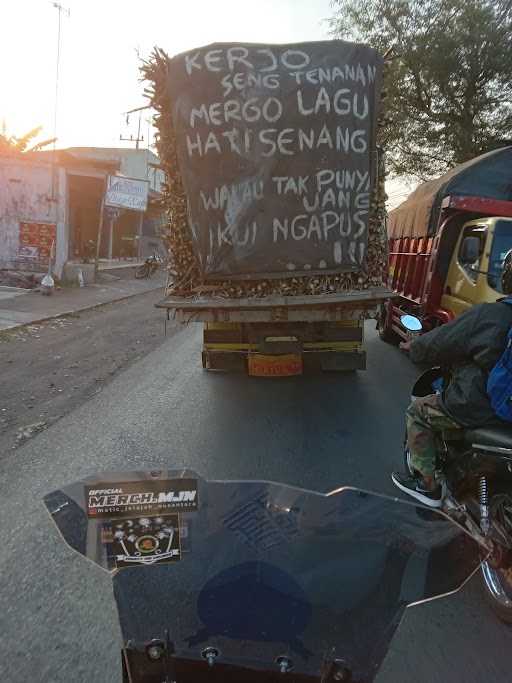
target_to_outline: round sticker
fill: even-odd
[[[159,543],[158,539],[153,536],[146,535],[140,537],[135,544],[136,548],[142,553],[153,553],[158,547]]]

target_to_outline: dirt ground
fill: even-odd
[[[127,367],[156,348],[164,342],[164,312],[153,306],[162,297],[161,292],[157,290],[75,315],[0,333],[0,455],[16,448],[39,431],[44,429],[102,390],[104,386]],[[175,324],[167,323],[167,337],[177,329]]]

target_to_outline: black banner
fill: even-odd
[[[169,88],[180,167],[189,205],[189,222],[199,263],[205,276],[256,277],[267,274],[291,275],[327,271],[361,270],[365,263],[370,193],[373,183],[376,120],[382,74],[382,58],[370,47],[336,40],[286,45],[219,43],[188,52],[171,59]]]

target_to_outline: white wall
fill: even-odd
[[[119,172],[123,175],[138,179],[149,180],[151,189],[157,192],[161,192],[161,185],[164,181],[166,175],[159,169],[153,168],[150,164],[159,164],[158,158],[152,151],[145,149],[111,148],[77,148],[73,147],[66,150],[76,157],[84,159],[102,161],[111,161],[119,164]]]
[[[20,158],[0,157],[0,267],[15,267],[19,258],[20,240],[20,222],[31,222],[57,224],[57,249],[59,253],[66,249],[65,208],[65,189],[63,185],[63,174],[57,168],[55,186],[55,198],[52,200],[52,169],[50,163],[36,162]]]
[[[120,173],[129,177],[140,179],[147,179],[150,184],[150,188],[154,191],[161,192],[161,185],[164,181],[165,177],[164,173],[160,169],[156,169],[149,164],[159,164],[158,157],[149,150],[120,150]]]

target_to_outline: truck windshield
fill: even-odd
[[[489,259],[488,278],[489,286],[502,294],[501,279],[501,274],[504,260],[506,255],[512,248],[512,221],[506,220],[501,220],[496,223],[493,243]]]

